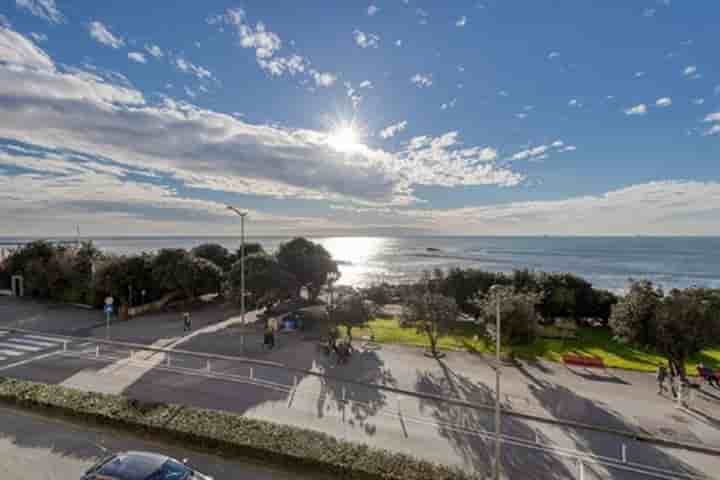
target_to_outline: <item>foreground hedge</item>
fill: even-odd
[[[407,455],[395,453],[337,439],[324,433],[247,418],[237,414],[171,404],[142,402],[121,396],[81,391],[60,386],[0,377],[0,400],[12,404],[57,412],[72,417],[118,427],[138,433],[149,433],[226,455],[249,457],[286,466],[323,472],[347,479],[422,480],[469,480],[479,478],[456,469],[416,459]]]

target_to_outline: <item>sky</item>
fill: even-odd
[[[240,221],[227,204],[247,211],[247,232],[257,235],[720,235],[720,62],[717,33],[720,3],[708,0],[606,0],[454,0],[301,1],[105,2],[75,0],[0,0],[0,236],[65,236],[80,230],[83,235],[236,235]]]

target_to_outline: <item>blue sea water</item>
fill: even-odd
[[[341,264],[341,283],[352,285],[366,285],[378,281],[405,282],[418,278],[423,270],[436,268],[469,267],[505,272],[526,268],[540,271],[571,272],[586,278],[597,287],[620,291],[625,287],[629,278],[647,278],[667,288],[696,285],[720,288],[720,237],[316,237],[311,239],[322,243]],[[97,246],[108,251],[123,254],[150,251],[171,247],[191,248],[204,242],[216,242],[235,250],[241,240],[237,237],[103,237],[93,239]],[[260,242],[267,250],[272,251],[289,238],[275,237],[248,237],[247,241]],[[0,238],[0,242],[25,239]]]

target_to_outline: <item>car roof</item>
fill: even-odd
[[[117,454],[114,459],[102,466],[97,473],[100,476],[120,480],[144,480],[153,473],[157,471],[170,457],[149,452],[130,451]]]

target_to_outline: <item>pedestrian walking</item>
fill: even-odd
[[[660,365],[657,370],[658,394],[661,395],[666,391],[666,387],[665,382],[668,376],[667,368],[663,365]]]
[[[189,312],[183,312],[183,317],[184,331],[187,332],[191,330],[191,320]]]

